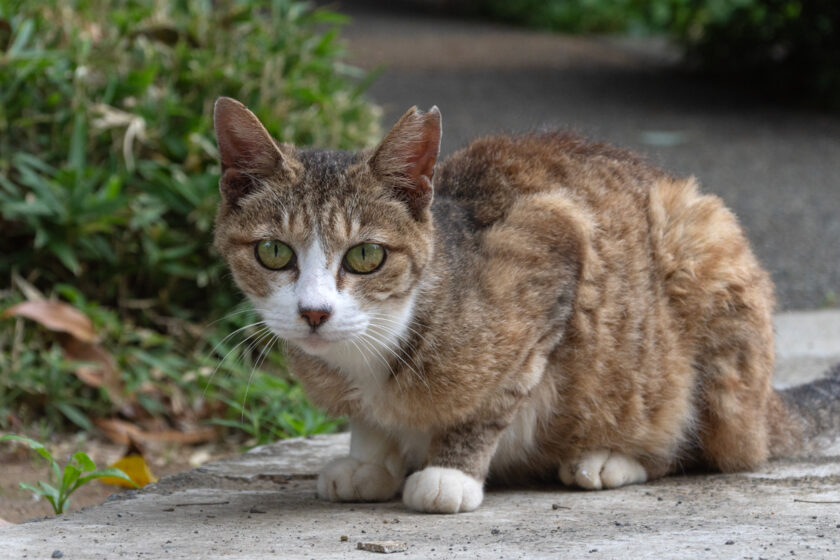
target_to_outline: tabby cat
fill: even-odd
[[[770,386],[773,368],[772,283],[754,256],[733,214],[714,196],[700,194],[694,180],[671,176],[625,151],[554,131],[479,139],[437,166],[442,119],[436,106],[424,113],[410,108],[375,149],[353,152],[300,149],[273,140],[252,112],[234,99],[220,98],[214,109],[222,171],[215,241],[238,284],[276,336],[286,341],[290,367],[312,401],[333,414],[350,418],[350,454],[325,466],[316,485],[321,498],[338,501],[384,501],[400,493],[407,507],[426,512],[466,512],[481,505],[485,480],[515,481],[546,476],[583,489],[603,489],[638,483],[697,466],[728,472],[751,469],[770,457],[797,451],[810,421]]]

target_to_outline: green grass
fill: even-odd
[[[251,312],[237,313],[242,299],[212,245],[212,225],[218,198],[218,159],[212,129],[212,104],[219,95],[236,97],[251,107],[276,137],[293,143],[352,149],[368,145],[378,137],[378,109],[363,96],[371,77],[343,62],[344,51],[337,32],[345,17],[291,0],[173,0],[166,2],[147,0],[0,0],[0,232],[0,311],[37,293],[70,303],[93,319],[104,348],[115,358],[126,393],[117,399],[80,381],[62,351],[59,336],[23,319],[0,319],[0,430],[23,424],[40,424],[43,430],[92,429],[92,419],[101,417],[162,418],[176,429],[213,419],[255,442],[334,429],[336,425],[313,409],[288,377],[282,352],[275,347],[264,354],[262,344],[239,343],[249,336],[260,337],[258,327],[248,327],[223,342],[224,336],[256,320]]]

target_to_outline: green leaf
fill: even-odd
[[[85,157],[87,134],[87,122],[83,111],[78,110],[75,115],[71,138],[70,148],[68,156],[69,163],[71,168],[76,171],[77,180],[81,177],[85,164]]]
[[[23,482],[19,482],[19,488],[21,489],[30,491],[37,495],[41,496],[45,495],[42,489],[34,486],[30,484]]]
[[[48,248],[56,255],[63,265],[69,269],[74,275],[78,276],[81,271],[81,264],[71,246],[66,241],[51,240],[48,245]]]
[[[71,464],[67,464],[64,469],[64,474],[60,483],[61,493],[65,497],[69,497],[70,492],[66,491],[71,488],[72,488],[81,475],[81,470]]]
[[[96,466],[94,462],[86,453],[82,452],[76,452],[73,456],[81,468],[81,470],[85,472],[92,471],[96,470]]]
[[[32,19],[25,19],[18,27],[14,40],[8,50],[8,56],[12,58],[19,54],[27,45],[34,29],[34,23]]]
[[[349,16],[332,11],[323,9],[315,9],[309,16],[309,21],[323,24],[344,25],[353,20]]]
[[[55,403],[56,408],[60,410],[62,414],[75,424],[84,430],[91,431],[93,430],[93,426],[88,417],[77,408],[69,403],[60,401]]]
[[[50,502],[56,514],[63,513],[64,507],[66,500],[61,500],[59,490],[50,484],[42,481],[38,481],[39,490],[39,494],[46,497]]]
[[[98,470],[93,473],[86,475],[79,479],[77,486],[79,486],[91,480],[108,477],[115,477],[130,482],[136,486],[136,484],[126,473],[119,469],[115,468],[104,468]]]
[[[0,437],[0,441],[16,441],[27,444],[30,448],[36,452],[49,462],[54,479],[58,481],[61,475],[60,467],[51,454],[44,445],[37,441],[26,437],[12,434],[8,434]]]
[[[36,450],[41,449],[45,449],[44,445],[37,441],[26,437],[13,434],[7,434],[0,437],[0,441],[15,441],[27,444],[31,449]],[[51,455],[47,457],[51,459]]]

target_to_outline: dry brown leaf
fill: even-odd
[[[113,358],[109,353],[96,343],[96,335],[92,321],[80,311],[65,303],[53,300],[38,300],[24,302],[11,307],[3,313],[3,317],[24,317],[35,321],[48,329],[59,332],[59,341],[67,358],[76,361],[95,362],[98,366],[83,365],[77,368],[74,373],[85,383],[94,387],[105,387],[112,402],[119,405],[123,402],[121,381]]]
[[[6,318],[11,317],[25,317],[37,322],[50,330],[67,333],[82,341],[91,343],[96,341],[96,335],[92,321],[80,311],[65,303],[53,300],[40,300],[23,302],[13,306],[3,312],[2,316]]]
[[[117,419],[95,419],[94,423],[110,440],[121,444],[157,442],[170,442],[186,444],[200,443],[214,439],[217,435],[215,429],[210,427],[201,429],[191,432],[182,432],[175,430],[146,431],[134,424]]]
[[[85,384],[95,387],[104,386],[112,402],[119,406],[122,402],[122,384],[114,358],[104,349],[99,345],[79,340],[63,333],[58,339],[67,358],[71,360],[97,363],[98,366],[82,365],[75,369],[75,373]]]

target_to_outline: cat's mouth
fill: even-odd
[[[321,349],[325,348],[334,342],[322,336],[315,331],[304,338],[298,341],[305,346],[314,349]]]

